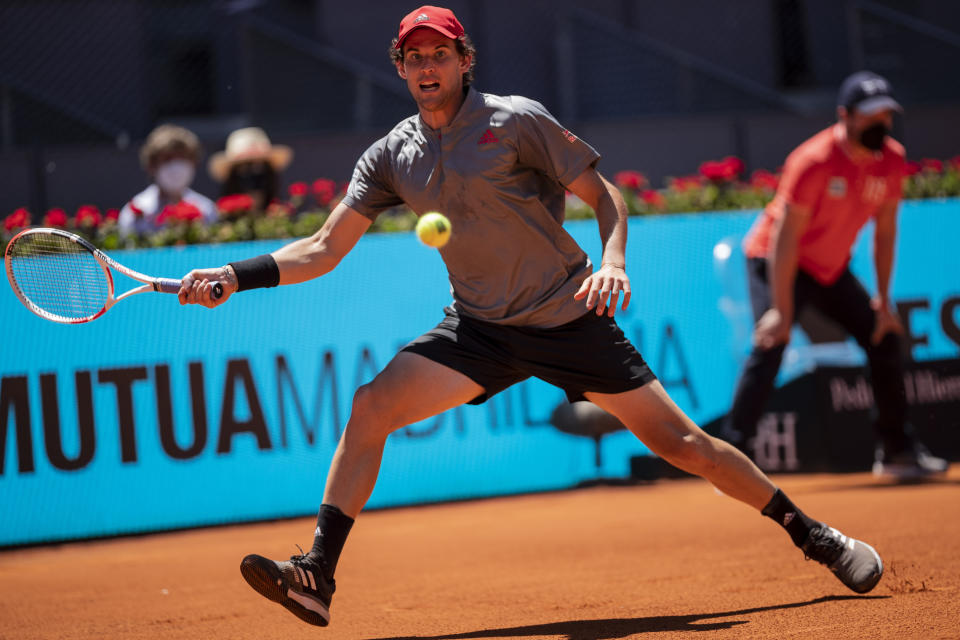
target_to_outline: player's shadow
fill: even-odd
[[[513,627],[483,629],[475,631],[429,636],[408,636],[381,638],[375,640],[465,640],[475,638],[556,637],[561,640],[614,640],[644,633],[671,632],[699,632],[732,628],[737,625],[747,624],[749,620],[744,619],[712,620],[718,618],[729,618],[767,611],[804,607],[827,602],[850,600],[886,599],[891,596],[875,596],[835,595],[821,597],[806,601],[712,613],[604,619],[564,621]]]

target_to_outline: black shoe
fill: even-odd
[[[877,449],[877,453],[872,470],[874,476],[881,477],[890,477],[901,480],[919,479],[946,473],[949,464],[945,459],[934,456],[921,444],[914,445],[898,453],[890,455],[881,447]]]
[[[240,567],[242,575],[248,584],[261,595],[284,606],[298,617],[308,623],[319,626],[328,626],[330,619],[329,609],[335,586],[334,580],[325,580],[321,567],[303,555],[291,557],[290,561],[277,562],[252,553],[243,559]]]
[[[835,529],[822,524],[812,528],[801,548],[808,559],[812,559],[828,567],[845,586],[858,593],[866,593],[873,589],[883,575],[883,564],[881,558],[871,546],[863,542],[846,536]]]

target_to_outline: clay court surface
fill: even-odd
[[[262,599],[243,582],[238,569],[241,557],[250,552],[285,558],[311,542],[313,518],[15,550],[0,553],[0,638],[336,638],[399,639],[538,638],[585,640],[632,638],[960,638],[960,471],[956,466],[943,482],[914,485],[880,484],[867,475],[784,476],[775,479],[807,512],[875,545],[888,567],[878,587],[866,597],[848,592],[827,570],[803,558],[780,528],[746,507],[716,494],[705,482],[693,479],[624,487],[606,487],[367,513],[360,518],[341,561],[330,628],[308,627],[279,606]]]

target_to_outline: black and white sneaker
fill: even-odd
[[[872,470],[874,476],[881,477],[888,477],[900,480],[915,480],[945,474],[950,464],[945,459],[934,456],[922,444],[916,444],[901,452],[891,455],[886,453],[882,447],[878,448]]]
[[[822,525],[812,528],[801,548],[808,559],[814,560],[828,567],[844,585],[857,593],[867,593],[876,586],[883,574],[883,564],[881,558],[871,546],[861,541],[849,537],[826,525]]]
[[[253,589],[263,596],[282,605],[305,622],[319,626],[328,626],[330,619],[329,609],[335,586],[334,581],[325,579],[320,566],[308,559],[306,555],[293,556],[289,561],[274,561],[252,553],[243,559],[240,567],[242,576]]]

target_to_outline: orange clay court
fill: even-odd
[[[922,484],[887,485],[866,474],[781,476],[774,479],[810,514],[874,545],[885,559],[886,573],[874,591],[862,597],[849,592],[823,567],[805,560],[782,530],[744,505],[720,496],[702,479],[676,480],[625,487],[604,487],[365,513],[360,517],[341,559],[330,627],[312,628],[248,588],[238,570],[240,559],[251,551],[279,559],[298,552],[294,544],[310,545],[314,517],[0,552],[0,638],[196,638],[465,639],[500,638],[594,640],[629,638],[924,638],[960,638],[960,470],[955,466],[944,480]]]

